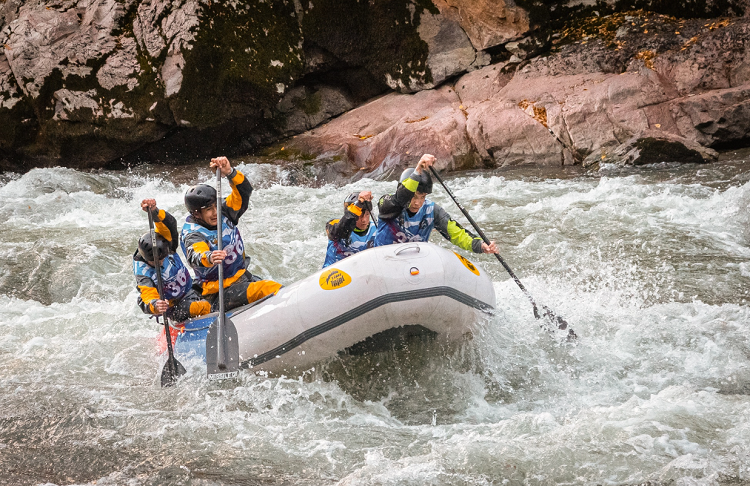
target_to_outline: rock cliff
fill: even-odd
[[[387,0],[268,0],[256,2],[189,0],[3,0],[0,11],[0,169],[21,171],[36,166],[106,167],[116,163],[146,161],[170,163],[221,152],[227,154],[248,151],[282,140],[287,152],[318,161],[331,177],[385,176],[427,151],[438,154],[444,167],[465,168],[529,164],[643,163],[649,153],[678,145],[708,161],[716,154],[712,150],[748,144],[748,97],[750,93],[747,0],[667,1]]]

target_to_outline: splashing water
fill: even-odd
[[[473,339],[449,349],[425,340],[367,356],[343,356],[296,377],[268,377],[244,374],[237,383],[209,384],[201,361],[186,361],[187,374],[174,389],[158,387],[157,324],[138,310],[130,260],[139,236],[149,228],[138,201],[150,196],[182,222],[186,214],[181,199],[189,184],[212,179],[208,169],[191,167],[89,173],[56,168],[0,176],[0,289],[0,385],[0,484],[184,485],[247,484],[434,485],[531,484],[738,484],[750,480],[750,351],[748,284],[750,280],[750,173],[741,155],[710,166],[656,165],[635,170],[606,167],[597,172],[526,169],[456,176],[446,181],[536,299],[566,318],[580,338],[576,346],[561,345],[541,330],[524,295],[492,257],[464,254],[492,274],[498,301],[496,316],[482,323]],[[252,258],[252,272],[288,284],[319,270],[325,255],[324,223],[339,215],[344,196],[355,189],[371,189],[377,197],[396,188],[393,182],[362,181],[341,187],[312,183],[285,169],[248,160],[239,166],[256,188],[240,227]],[[432,198],[468,227],[437,184]],[[436,233],[431,241],[448,246]]]

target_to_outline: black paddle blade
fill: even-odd
[[[238,375],[240,362],[239,357],[239,347],[237,331],[232,321],[228,318],[224,318],[224,327],[223,332],[219,332],[220,319],[217,318],[211,325],[207,333],[206,342],[206,354],[207,374],[208,380],[220,380],[234,378]],[[221,348],[221,357],[219,354],[218,349]],[[218,344],[221,335],[221,345]]]
[[[573,341],[577,339],[577,336],[573,330],[565,320],[560,316],[556,314],[549,308],[545,306],[541,306],[544,310],[543,318],[549,325],[549,332],[555,332],[558,330],[563,331],[567,330],[566,341]],[[535,308],[535,315],[538,319],[540,317]]]
[[[184,375],[186,371],[182,364],[177,359],[172,356],[171,359],[169,357],[162,370],[161,379],[161,387],[168,387],[176,383],[178,377]]]

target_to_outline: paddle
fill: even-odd
[[[374,217],[372,209],[374,208],[375,204],[371,203],[373,202],[371,200],[370,203],[371,208],[369,212],[370,214],[370,218],[374,224],[377,229],[377,222],[375,218]]]
[[[535,318],[538,319],[544,317],[542,327],[552,332],[555,331],[554,326],[556,325],[559,330],[568,330],[567,339],[570,340],[577,338],[576,334],[568,324],[561,316],[557,315],[549,308],[543,305],[538,306],[543,309],[543,313],[540,314],[538,307],[534,299],[502,257],[498,254],[494,254],[495,256],[515,282],[531,302]],[[456,205],[464,215],[485,243],[489,245],[490,241],[469,214],[458,201],[439,175],[433,167],[429,167],[430,171],[443,187]]]
[[[167,342],[168,358],[162,370],[161,379],[161,386],[166,387],[174,385],[178,377],[185,374],[186,370],[183,366],[174,356],[172,344],[170,328],[166,312],[161,314],[164,322],[166,343]],[[152,245],[154,266],[156,270],[158,291],[160,300],[164,300],[163,284],[161,272],[161,265],[158,256],[155,227],[153,217],[149,207],[148,213],[150,232]]]
[[[224,308],[223,262],[220,262],[218,268],[219,293],[218,297],[219,307],[217,319],[210,325],[206,338],[206,354],[207,374],[208,380],[219,380],[237,377],[239,369],[239,348],[237,331],[232,321],[226,318]],[[223,234],[221,184],[221,169],[219,166],[216,173],[217,187],[217,245],[220,252],[223,248]]]

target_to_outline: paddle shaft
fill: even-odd
[[[160,301],[164,299],[163,284],[161,269],[161,262],[159,261],[154,220],[149,207],[148,214],[153,258],[157,279],[157,287]],[[165,328],[165,335],[168,353],[168,358],[170,378],[172,382],[177,372],[177,364],[174,356],[171,339],[171,333],[166,311],[162,315]]]
[[[219,263],[218,271],[219,291],[218,299],[219,301],[219,311],[217,331],[217,352],[218,360],[217,364],[220,369],[226,369],[226,361],[224,351],[222,348],[224,339],[225,316],[224,311],[224,304],[223,261]],[[216,171],[217,215],[217,250],[223,251],[223,232],[222,209],[221,178],[221,169],[219,166]]]
[[[369,212],[370,213],[370,217],[376,228],[377,228],[377,222],[375,218],[374,217],[372,209],[374,209],[375,203],[374,205],[372,201],[370,201],[371,205],[371,208]]]
[[[487,245],[491,243],[479,226],[456,198],[447,186],[434,168],[430,167],[430,170],[433,175],[439,182],[453,201]],[[519,287],[527,297],[533,306],[534,314],[536,318],[540,317],[537,306],[532,296],[524,286],[520,280],[500,255],[496,253],[494,255]]]

